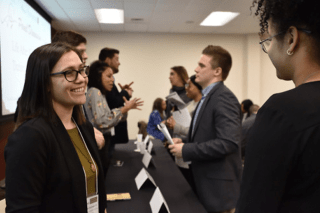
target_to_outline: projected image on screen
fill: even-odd
[[[17,101],[21,94],[24,84],[26,67],[28,58],[34,49],[40,46],[51,42],[51,28],[49,23],[31,7],[25,2],[21,0],[14,0],[6,1],[0,0],[0,15],[1,21],[0,25],[1,33],[0,31],[1,65],[1,79],[2,115],[11,114],[15,112]]]

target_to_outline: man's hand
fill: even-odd
[[[178,144],[183,143],[182,140],[183,139],[178,138],[174,138],[172,139],[174,143],[174,144]]]
[[[177,143],[176,145],[176,143],[172,145],[169,145],[170,152],[171,152],[173,156],[175,156],[179,158],[182,158],[182,148],[184,145],[184,143]]]
[[[102,132],[101,132],[97,129],[94,127],[94,131],[95,137],[97,144],[99,150],[101,150],[105,144],[105,140],[103,135]]]
[[[135,82],[131,82],[129,85],[127,84],[123,86],[119,83],[117,84],[120,86],[121,90],[127,89],[131,89],[132,91],[131,85]]]
[[[131,87],[131,86],[134,82],[129,83],[131,84],[127,84],[123,86],[119,83],[117,84],[120,86],[121,90],[123,90],[127,91],[128,94],[131,99],[133,90]]]
[[[168,128],[173,129],[174,129],[174,127],[176,123],[173,117],[171,115],[171,117],[167,119],[166,124],[168,127]]]

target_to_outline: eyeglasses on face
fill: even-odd
[[[52,76],[62,74],[64,75],[66,80],[70,82],[74,82],[77,78],[79,73],[80,74],[85,78],[89,75],[89,68],[91,67],[87,66],[85,66],[83,67],[78,70],[68,70],[60,72],[55,73],[51,73],[50,76]]]
[[[272,38],[276,36],[280,35],[284,33],[286,33],[286,31],[283,31],[275,35],[268,37],[268,38],[261,41],[258,43],[261,45],[262,49],[265,53],[268,53],[268,49],[270,46]],[[296,29],[299,30],[309,34],[311,33],[311,31],[306,29],[298,28]]]

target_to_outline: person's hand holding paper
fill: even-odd
[[[163,133],[167,140],[168,140],[169,144],[173,144],[172,138],[171,137],[169,133],[165,124],[161,122],[161,123],[157,125],[158,129]]]
[[[180,138],[174,138],[171,140],[175,143],[171,145],[170,144],[168,148],[169,148],[171,153],[175,156],[179,158],[182,158],[182,148],[184,145],[184,144]]]
[[[176,123],[172,115],[171,117],[167,119],[166,123],[168,127],[168,128],[173,129],[174,129],[174,127]]]

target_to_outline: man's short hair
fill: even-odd
[[[229,52],[223,48],[219,46],[208,45],[203,51],[202,54],[213,57],[212,58],[211,63],[212,68],[214,69],[220,67],[221,67],[222,71],[222,80],[224,81],[227,77],[231,68],[232,64],[232,60],[231,56]]]
[[[52,43],[57,42],[63,42],[68,44],[74,47],[76,47],[80,45],[81,43],[85,43],[86,45],[87,41],[86,38],[80,34],[76,32],[72,31],[58,31],[54,36],[52,39]]]
[[[106,48],[108,47],[104,48],[100,51],[99,58],[100,61],[105,61],[106,59],[107,58],[113,59],[111,58],[113,58],[115,54],[119,54],[119,50],[111,48]]]

